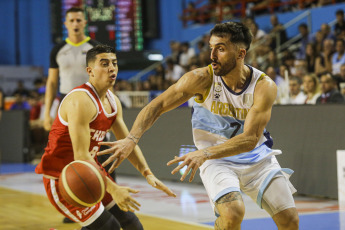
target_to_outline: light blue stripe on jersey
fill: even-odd
[[[192,123],[192,127],[196,129],[199,129],[222,136],[228,139],[230,139],[230,138],[234,131],[236,131],[236,126],[231,127],[231,123],[235,122],[240,125],[241,125],[240,129],[236,132],[236,135],[243,133],[243,129],[244,121],[238,120],[232,117],[226,116],[222,116],[214,114],[205,108],[201,106],[196,103],[194,103],[193,110]]]
[[[222,158],[224,160],[225,160],[237,163],[246,164],[251,164],[256,163],[267,157],[268,155],[272,155],[273,154],[272,149],[268,147],[265,143],[264,143],[259,146],[253,149],[252,151],[239,154],[234,156]]]
[[[226,116],[222,116],[214,114],[205,108],[195,103],[193,107],[192,124],[193,129],[198,129],[203,130],[210,133],[210,135],[214,134],[222,136],[230,140],[231,135],[236,131],[236,127],[231,127],[231,122],[236,122],[241,125],[240,129],[236,133],[236,135],[243,133],[243,129],[244,121],[238,120],[232,117]],[[252,150],[252,151],[239,154],[234,156],[222,158],[223,160],[230,161],[236,163],[247,164],[251,164],[256,163],[263,159],[272,153],[272,149],[268,147],[265,143],[264,143]]]
[[[280,175],[284,176],[282,172],[287,173],[285,174],[291,175],[295,172],[294,171],[288,168],[281,168],[283,169],[278,169],[271,171],[267,177],[266,177],[264,181],[260,187],[259,194],[258,192],[257,200],[256,202],[261,209],[262,209],[262,200],[263,194],[265,190],[268,185],[277,174],[282,174]]]

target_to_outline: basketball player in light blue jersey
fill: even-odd
[[[198,150],[168,162],[168,166],[181,161],[183,162],[171,172],[175,173],[185,166],[189,166],[180,179],[184,180],[191,169],[191,173],[189,181],[193,180],[198,168],[216,215],[215,229],[240,229],[244,215],[245,209],[240,190],[252,198],[257,204],[271,215],[279,230],[292,229],[298,229],[299,219],[292,194],[296,191],[288,179],[293,170],[287,169],[282,169],[276,159],[275,155],[282,154],[280,150],[272,150],[273,140],[265,128],[270,119],[272,107],[277,94],[277,86],[266,74],[244,63],[244,59],[249,48],[252,38],[250,31],[244,24],[236,22],[228,22],[215,25],[210,34],[210,42],[212,65],[200,68],[187,73],[176,83],[146,106],[139,114],[128,136],[124,139],[106,144],[112,147],[98,154],[114,153],[105,164],[115,160],[111,169],[116,168],[132,151],[145,131],[149,129],[158,118],[162,114],[177,107],[195,95],[192,120],[194,142]]]

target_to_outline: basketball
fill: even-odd
[[[90,207],[96,204],[102,200],[104,196],[106,188],[106,179],[105,174],[97,164],[93,162],[89,161],[76,160],[65,166],[61,174],[60,174],[58,187],[61,194],[64,199],[70,204],[74,206],[81,207]]]

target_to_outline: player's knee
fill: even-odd
[[[231,207],[223,208],[223,209],[219,218],[222,226],[222,229],[236,229],[236,227],[240,226],[242,221],[244,217],[245,210],[243,205],[239,204],[240,205],[232,205]]]
[[[297,213],[293,207],[292,209],[288,209],[281,212],[275,215],[273,218],[276,222],[278,226],[279,229],[296,230],[300,229],[299,228],[299,218]]]

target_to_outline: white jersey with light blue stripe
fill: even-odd
[[[243,127],[248,113],[253,104],[253,96],[256,84],[260,80],[266,75],[264,73],[248,65],[251,71],[249,82],[241,92],[237,93],[228,88],[220,76],[215,76],[211,64],[209,67],[212,74],[213,82],[208,92],[208,95],[201,101],[195,100],[192,118],[193,136],[194,142],[198,149],[203,149],[212,146],[221,144],[235,136],[243,133]],[[243,153],[230,157],[222,158],[222,160],[230,161],[236,163],[249,164],[258,162],[268,156],[273,155],[280,154],[280,151],[272,151],[273,141],[266,129],[261,136],[256,146],[252,151]]]

